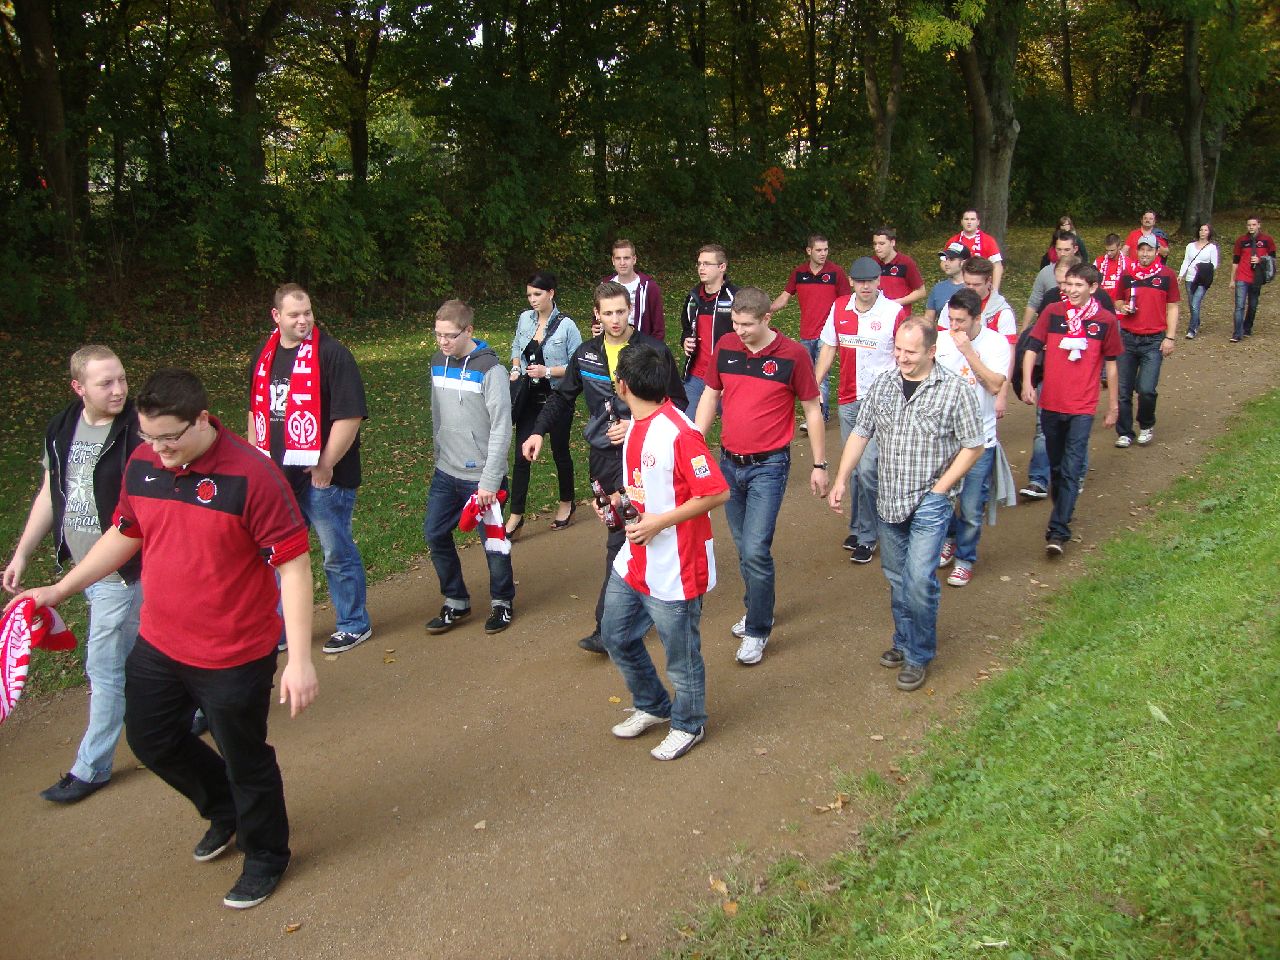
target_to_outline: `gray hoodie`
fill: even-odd
[[[507,459],[512,430],[508,373],[491,347],[481,339],[470,354],[460,359],[449,357],[439,350],[432,358],[432,424],[436,468],[449,476],[480,484],[485,490],[498,491],[507,470]]]

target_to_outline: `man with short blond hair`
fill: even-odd
[[[603,278],[603,282],[617,282],[627,290],[630,303],[630,321],[637,331],[661,341],[665,339],[665,323],[664,308],[661,288],[651,276],[636,269],[637,253],[634,242],[625,238],[618,238],[612,243],[611,256],[614,274]],[[598,332],[593,324],[592,335],[599,336]]]
[[[88,345],[77,350],[70,359],[71,387],[77,398],[48,423],[43,442],[43,479],[11,561],[3,572],[3,587],[10,593],[17,592],[34,550],[49,532],[53,532],[57,564],[81,562],[111,524],[128,457],[139,444],[137,412],[129,399],[125,369],[114,351],[103,345]],[[141,602],[140,559],[136,558],[83,590],[90,609],[84,669],[90,682],[89,721],[72,766],[58,782],[41,793],[43,799],[62,804],[76,803],[105,786],[112,776],[114,755],[124,721],[124,665],[137,637]]]

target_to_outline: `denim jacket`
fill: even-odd
[[[560,312],[558,306],[554,306],[548,320],[543,343],[543,356],[547,367],[566,367],[573,353],[583,341],[578,328],[569,316]],[[512,369],[525,374],[524,351],[534,336],[538,323],[536,310],[530,309],[523,312],[519,317],[511,349]],[[553,390],[558,386],[560,379],[554,377],[549,380]]]

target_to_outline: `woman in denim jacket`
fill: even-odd
[[[511,379],[513,384],[522,377],[526,378],[523,402],[513,416],[516,438],[509,518],[507,522],[508,536],[521,530],[528,491],[531,465],[518,451],[533,432],[535,423],[550,394],[564,375],[570,358],[582,341],[579,330],[569,316],[560,312],[555,302],[557,280],[553,273],[541,269],[528,279],[526,293],[531,308],[520,315],[512,345]],[[552,428],[550,434],[552,457],[557,473],[560,502],[551,525],[553,530],[562,530],[569,525],[576,507],[573,464],[569,443],[572,414]]]

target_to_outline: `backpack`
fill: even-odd
[[[1274,255],[1268,255],[1259,258],[1258,263],[1254,266],[1255,285],[1260,286],[1268,284],[1274,279],[1276,270],[1276,259]]]

